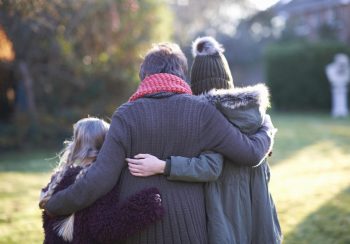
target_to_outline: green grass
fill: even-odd
[[[22,153],[18,152],[16,153],[7,153],[0,158],[0,199],[1,203],[0,208],[0,243],[6,244],[15,243],[43,243],[43,238],[41,224],[41,212],[38,207],[38,201],[40,190],[49,181],[50,177],[49,171],[54,167],[54,159],[46,160],[55,156],[55,153],[39,152],[28,152]]]
[[[272,117],[276,126],[279,130],[277,135],[273,154],[269,161],[271,166],[272,176],[270,188],[277,207],[284,236],[284,243],[291,244],[317,244],[350,243],[350,119],[331,119],[328,115],[300,114],[274,114]],[[54,160],[44,160],[53,157],[56,153],[44,152],[17,152],[17,153],[0,154],[0,243],[40,243],[43,239],[41,224],[40,211],[37,206],[40,189],[49,181],[50,171],[54,166]]]
[[[350,169],[350,119],[344,119],[334,120],[325,115],[316,116],[295,114],[296,115],[277,115],[273,116],[276,125],[279,129],[276,139],[274,152],[270,162],[272,170],[271,191],[276,204],[284,235],[284,243],[307,244],[317,244],[350,243]]]

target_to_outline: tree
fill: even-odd
[[[46,135],[54,131],[67,131],[71,123],[80,118],[89,114],[109,117],[119,104],[125,101],[138,81],[138,69],[140,61],[140,55],[152,42],[160,40],[160,36],[165,40],[169,40],[171,35],[171,14],[168,10],[166,5],[156,0],[83,0],[79,1],[61,0],[1,0],[0,19],[3,28],[12,42],[15,52],[15,58],[14,65],[17,78],[22,81],[32,82],[32,88],[28,87],[27,94],[32,94],[34,107],[38,112],[39,116],[40,131],[47,130]],[[55,125],[58,120],[60,125]]]

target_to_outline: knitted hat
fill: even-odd
[[[233,88],[233,81],[229,66],[225,57],[223,54],[224,50],[221,45],[215,39],[211,37],[203,37],[201,38],[197,38],[193,43],[192,47],[192,51],[194,58],[191,70],[191,87],[193,94],[197,95],[208,91],[214,88],[219,89],[228,89]]]

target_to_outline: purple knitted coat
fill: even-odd
[[[160,194],[157,188],[147,188],[131,196],[123,203],[119,203],[119,193],[116,185],[112,190],[89,207],[75,213],[73,238],[72,242],[68,242],[59,237],[54,228],[60,220],[62,220],[68,216],[62,216],[51,218],[43,211],[43,225],[45,236],[44,243],[48,244],[69,243],[79,244],[106,243],[114,243],[119,240],[123,240],[137,232],[142,230],[162,217],[164,213],[163,207],[156,198],[156,194]],[[62,180],[55,189],[55,193],[66,188],[74,183],[76,177],[82,168],[80,167],[70,167],[65,174]],[[48,188],[43,188],[44,191]]]

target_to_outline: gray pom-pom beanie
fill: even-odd
[[[223,54],[224,49],[222,47],[214,38],[208,36],[206,37],[197,38],[192,45],[192,51],[194,58],[191,70],[191,87],[193,94],[198,95],[207,92],[213,88],[220,89],[228,89],[233,88],[233,81],[232,77],[227,60]]]

